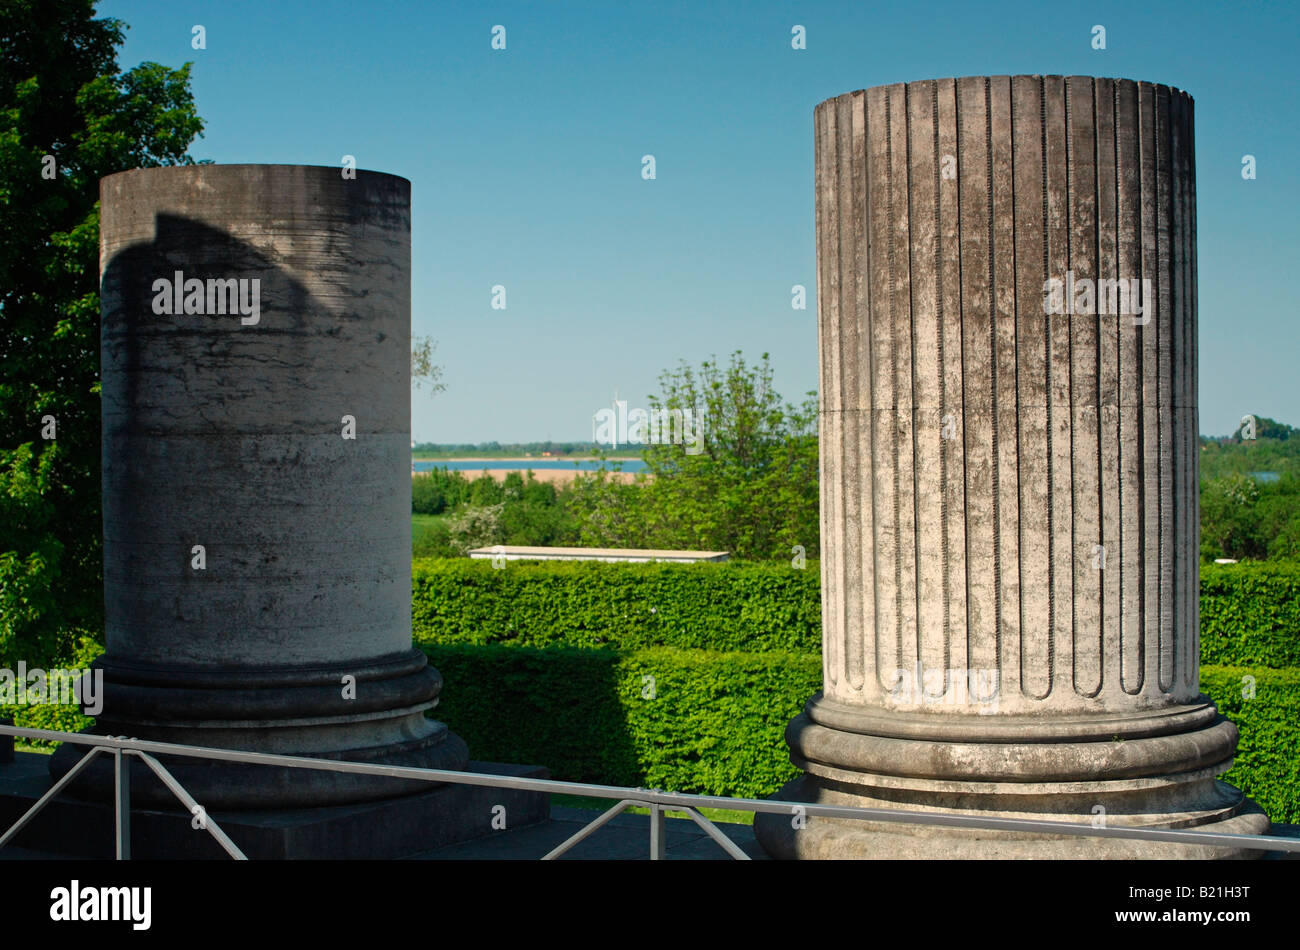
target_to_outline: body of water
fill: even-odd
[[[1269,483],[1279,481],[1281,476],[1279,472],[1265,471],[1247,473],[1257,481]]]
[[[455,460],[413,459],[413,470],[419,472],[440,468],[469,473],[477,473],[485,469],[518,471],[535,470],[597,471],[602,464],[594,460],[532,459]],[[645,471],[645,463],[640,459],[617,462],[609,461],[603,463],[606,468],[612,470],[618,464],[624,472],[634,473]]]

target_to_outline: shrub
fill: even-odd
[[[430,560],[413,562],[413,632],[417,643],[508,643],[521,646],[553,646],[641,648],[655,646],[754,652],[773,650],[815,654],[820,652],[820,582],[817,562],[811,560],[802,571],[783,563],[658,564],[514,561],[497,571],[488,560]]]
[[[426,473],[417,473],[412,476],[412,510],[413,514],[438,515],[455,508],[465,502],[469,498],[470,484],[459,472],[450,471],[444,467],[433,469]]]
[[[471,549],[486,546],[504,543],[504,530],[500,521],[504,503],[498,503],[480,507],[471,505],[462,508],[449,517],[447,524],[450,546],[461,556],[465,556]]]
[[[474,758],[546,765],[558,779],[743,797],[766,797],[798,773],[789,761],[783,730],[809,697],[822,687],[819,656],[778,652],[734,653],[658,648],[626,651],[514,647],[500,645],[430,644],[423,648],[448,682],[435,714],[466,740]],[[1241,742],[1234,766],[1223,778],[1257,801],[1275,822],[1300,822],[1300,671],[1253,667],[1203,667],[1201,688],[1240,729]],[[1253,699],[1243,695],[1243,676],[1255,676]]]
[[[0,718],[10,718],[17,727],[69,732],[78,732],[92,727],[95,720],[82,714],[77,705],[52,704],[0,703]],[[55,669],[87,669],[93,660],[103,653],[103,647],[83,632],[78,641],[77,646],[70,659],[61,661],[57,667],[51,666],[50,673]],[[58,743],[42,740],[21,740],[36,748],[54,748]],[[5,660],[0,666],[14,670],[18,663]]]
[[[438,518],[427,516],[413,516],[412,533],[412,552],[414,558],[450,558],[459,556],[456,549],[452,547],[450,532],[445,518]]]
[[[783,738],[785,726],[820,685],[820,657],[774,652],[750,654],[656,648],[630,651],[455,645],[425,645],[424,650],[448,682],[435,715],[466,740],[474,758],[546,765],[558,779],[744,797],[769,795],[795,774]]]
[[[1277,670],[1254,664],[1250,666],[1204,666],[1201,671],[1202,690],[1213,700],[1221,713],[1236,723],[1240,732],[1240,742],[1233,767],[1222,778],[1255,800],[1275,823],[1300,823],[1300,669]]]
[[[1201,566],[1200,614],[1201,618],[1201,662],[1208,665],[1247,665],[1277,668],[1300,667],[1300,564],[1255,564],[1215,565]]]

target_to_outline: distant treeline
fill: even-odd
[[[1240,426],[1230,437],[1201,437],[1200,477],[1203,482],[1231,475],[1250,475],[1262,472],[1276,473],[1281,478],[1288,474],[1300,476],[1300,430],[1266,417],[1255,417],[1254,438],[1243,438],[1243,430]]]
[[[417,528],[416,556],[454,556],[474,547],[500,543],[726,550],[739,559],[787,560],[796,544],[811,553],[818,550],[817,440],[812,407],[778,409],[775,402],[762,413],[750,411],[738,426],[712,430],[705,454],[686,457],[678,446],[650,445],[641,454],[655,478],[624,484],[597,474],[560,487],[536,482],[530,474],[512,473],[503,485],[485,476],[473,480],[459,473],[439,471],[413,481],[413,512],[443,519]],[[1252,417],[1255,432],[1240,428],[1230,436],[1201,438],[1201,559],[1300,561],[1300,430],[1265,417]],[[418,445],[453,455],[550,454],[590,457],[592,443],[535,442],[523,444]],[[718,389],[730,399],[738,393],[764,392],[739,366],[728,384]],[[668,391],[680,393],[685,381],[669,380]],[[770,430],[757,425],[771,411]],[[713,417],[726,419],[721,405]]]
[[[1201,438],[1200,466],[1201,486],[1201,559],[1228,558],[1239,560],[1300,560],[1300,430],[1260,415],[1253,419],[1253,437],[1243,424],[1230,437]]]

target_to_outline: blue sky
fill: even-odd
[[[749,360],[770,352],[778,391],[791,401],[817,386],[812,114],[816,103],[847,91],[892,82],[977,74],[1053,73],[1110,76],[1166,83],[1187,90],[1196,102],[1201,431],[1226,435],[1247,411],[1300,425],[1299,314],[1293,282],[1300,278],[1300,115],[1295,47],[1300,35],[1300,4],[1066,3],[1044,11],[1041,3],[493,3],[110,0],[97,9],[130,25],[120,64],[193,62],[193,89],[206,129],[190,153],[220,163],[336,164],[352,153],[361,167],[403,175],[413,182],[413,326],[437,341],[447,392],[413,394],[413,436],[419,441],[458,442],[589,439],[592,414],[618,394],[642,407],[664,369],[742,350]],[[808,286],[808,310],[791,310],[793,284]],[[807,49],[791,49],[792,25],[806,27]],[[1107,49],[1091,49],[1093,25],[1106,26]],[[491,49],[492,27],[506,26],[506,50]],[[491,288],[505,286],[507,309],[491,309]],[[642,180],[641,157],[655,155],[656,179]],[[1244,154],[1257,158],[1257,179],[1240,176]],[[206,50],[190,47],[195,23],[206,27]]]

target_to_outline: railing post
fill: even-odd
[[[665,858],[666,848],[666,829],[663,809],[658,803],[651,803],[651,827],[650,860],[660,860]]]
[[[130,763],[124,754],[124,750],[120,748],[114,750],[115,784],[116,788],[115,805],[116,860],[130,860],[131,832],[130,825],[131,792],[130,787]]]

